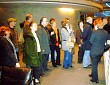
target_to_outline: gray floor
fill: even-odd
[[[99,63],[98,71],[99,77],[99,84],[94,83],[90,82],[90,77],[88,76],[91,72],[91,69],[88,69],[82,68],[82,64],[78,64],[77,61],[77,46],[75,46],[75,54],[73,60],[73,68],[65,69],[61,66],[54,68],[51,66],[51,62],[48,63],[48,67],[53,70],[50,72],[46,72],[44,77],[43,77],[40,79],[41,83],[40,85],[105,85],[104,69],[104,66],[103,57],[101,63]],[[63,60],[63,53],[61,50],[61,63]],[[20,60],[21,67],[23,67],[26,65],[21,61]],[[21,57],[22,60],[22,53],[20,57]]]

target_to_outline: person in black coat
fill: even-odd
[[[8,27],[3,26],[1,27],[0,28],[0,66],[5,66],[12,67],[16,67],[14,66],[19,67],[20,66],[18,62],[16,51],[16,50],[11,40],[9,39],[11,31],[10,30]]]
[[[108,36],[107,39],[110,40],[110,23],[107,17],[106,16],[103,20],[104,27],[102,28],[108,32]]]
[[[108,35],[106,31],[103,29],[102,20],[100,19],[98,19],[98,24],[97,25],[98,29],[93,32],[90,39],[91,46],[90,53],[91,58],[92,62],[92,71],[91,75],[88,75],[93,78],[89,81],[99,83],[98,78],[98,69],[97,71],[98,67],[98,61],[100,57],[100,55],[101,57],[104,51],[105,42],[107,41],[107,35]]]
[[[84,26],[83,21],[79,21],[78,24],[79,28],[76,32],[76,43],[77,43],[79,48],[78,55],[78,63],[81,63],[82,62],[84,53],[82,45],[83,44],[82,39],[82,35],[84,28]]]
[[[50,19],[50,24],[47,26],[49,34],[50,39],[49,43],[50,43],[51,57],[53,67],[57,67],[57,65],[61,65],[60,60],[60,46],[59,48],[60,44],[60,40],[59,31],[56,26],[56,20],[53,18]],[[55,60],[55,57],[55,50],[57,55]]]
[[[92,21],[93,21],[92,17],[88,17],[87,16],[86,21],[84,25],[84,29],[82,34],[83,44],[84,55],[83,58],[83,68],[87,68],[90,67],[90,50],[91,46],[90,41],[89,41],[93,30],[92,29]]]

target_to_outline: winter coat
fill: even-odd
[[[37,44],[35,39],[32,33],[30,32],[28,32],[28,34],[24,36],[23,50],[23,62],[27,65],[31,66],[36,67],[40,66],[42,62],[42,54],[37,52]]]

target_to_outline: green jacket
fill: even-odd
[[[39,67],[37,66],[41,65],[42,61],[42,55],[40,52],[38,56],[37,48],[37,44],[35,39],[32,33],[30,33],[32,32],[28,33],[28,35],[25,35],[24,38],[23,51],[23,62],[27,65],[35,67]]]
[[[44,27],[41,25],[38,26],[37,34],[40,41],[41,46],[42,54],[50,54],[51,52],[50,51],[49,40],[49,36],[48,32],[45,27]]]

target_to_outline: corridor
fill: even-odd
[[[82,64],[77,63],[77,52],[78,50],[76,45],[75,48],[75,54],[73,60],[73,67],[68,69],[64,69],[62,66],[56,67],[57,68],[52,67],[51,62],[48,63],[48,67],[53,70],[50,72],[46,72],[44,77],[41,77],[40,81],[42,82],[38,85],[105,85],[105,81],[104,70],[104,65],[103,56],[101,62],[100,61],[98,70],[99,78],[99,84],[94,83],[90,82],[90,77],[88,76],[91,72],[91,68],[87,69],[82,67]],[[22,54],[21,54],[20,58],[21,57],[20,61],[21,67],[24,67],[25,66],[22,61]],[[63,53],[61,50],[61,63],[63,60]]]

